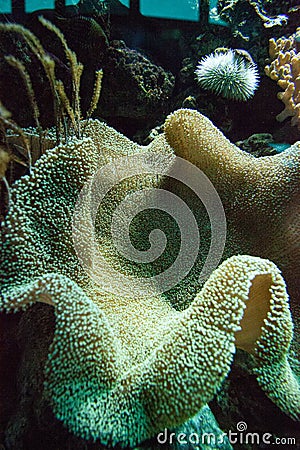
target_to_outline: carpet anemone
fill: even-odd
[[[166,428],[182,424],[212,399],[230,370],[237,347],[251,354],[258,383],[274,403],[296,421],[300,412],[300,384],[289,363],[289,350],[293,335],[293,325],[285,282],[280,271],[272,261],[255,256],[233,255],[212,272],[204,285],[197,284],[189,274],[177,290],[175,302],[172,294],[158,292],[149,297],[124,296],[121,285],[113,291],[101,287],[90,278],[78,260],[72,235],[72,219],[76,202],[83,186],[100,168],[123,156],[147,154],[166,155],[167,170],[171,170],[175,160],[174,149],[207,171],[214,169],[220,184],[232,195],[247,199],[249,188],[246,175],[257,174],[255,192],[259,189],[259,211],[251,209],[251,217],[275,206],[269,204],[280,193],[283,202],[299,178],[299,170],[290,166],[297,163],[299,152],[295,148],[273,160],[266,158],[260,167],[256,167],[254,160],[235,147],[204,117],[195,111],[181,110],[168,117],[164,132],[147,147],[139,146],[98,120],[85,123],[85,137],[50,149],[39,159],[29,176],[24,176],[13,185],[11,207],[2,227],[1,270],[2,293],[0,308],[8,312],[27,308],[37,301],[53,306],[56,321],[45,369],[45,393],[57,418],[73,433],[85,439],[99,440],[103,444],[126,447],[138,444]],[[109,263],[116,268],[123,261],[114,254],[109,218],[128,191],[164,186],[160,177],[142,176],[139,166],[137,177],[130,177],[106,195],[95,222],[99,252],[104,252]],[[287,159],[290,167],[290,178],[287,186],[278,174],[277,192],[274,185],[268,202],[263,201],[269,194],[268,179],[258,177],[262,170],[280,169]],[[78,243],[88,254],[94,256],[91,238]],[[138,241],[142,238],[136,222],[132,229]],[[133,273],[131,264],[121,266],[129,276]],[[221,148],[224,159],[229,154],[233,161],[230,167],[221,157]],[[218,164],[228,171],[221,178]],[[150,230],[158,223],[149,216]],[[177,308],[173,305],[180,299],[184,307]],[[176,233],[170,229],[171,241]],[[81,225],[86,226],[83,213]],[[112,286],[113,277],[106,282]],[[246,200],[240,203],[245,208]],[[236,191],[232,189],[235,181]]]

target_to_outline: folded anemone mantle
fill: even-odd
[[[296,286],[299,290],[300,272],[300,147],[298,142],[282,153],[272,156],[257,158],[241,150],[233,144],[212,124],[210,120],[196,111],[187,109],[181,109],[170,115],[166,120],[165,129],[166,140],[172,147],[177,155],[188,160],[194,164],[208,176],[217,190],[222,200],[230,229],[243,252],[252,254],[270,259],[279,266],[288,282],[290,289]]]
[[[164,134],[147,147],[138,146],[106,125],[97,121],[89,121],[85,131],[87,138],[51,149],[37,162],[31,174],[17,181],[12,189],[11,207],[3,226],[1,307],[6,311],[17,311],[39,301],[53,305],[56,321],[54,335],[45,369],[45,391],[57,416],[71,432],[86,439],[98,440],[109,445],[132,446],[154,435],[164,428],[180,424],[196,413],[200,407],[211,399],[228,373],[237,346],[251,353],[256,363],[255,371],[258,381],[269,397],[287,414],[297,420],[300,410],[300,395],[298,382],[289,365],[288,353],[292,335],[292,323],[285,283],[278,268],[269,260],[248,256],[233,256],[221,264],[212,274],[187,308],[181,311],[174,309],[165,295],[155,295],[138,299],[105,292],[90,279],[79,264],[72,242],[72,217],[76,200],[83,185],[99,166],[122,155],[131,155],[151,150],[169,155],[171,165],[173,154]],[[172,117],[167,120],[167,138],[172,145],[170,133],[176,133],[176,124],[170,124]],[[101,215],[96,227],[100,235],[107,225]],[[109,259],[109,243],[106,235],[101,239]],[[148,178],[147,185],[158,182]],[[203,116],[193,112],[201,121]]]

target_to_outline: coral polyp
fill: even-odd
[[[254,95],[259,83],[259,78],[257,68],[250,55],[245,50],[227,49],[218,49],[206,56],[199,62],[195,72],[199,84],[203,89],[212,91],[216,94],[228,99],[242,101],[246,101]]]

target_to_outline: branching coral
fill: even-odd
[[[223,48],[219,48],[209,55],[200,60],[195,73],[200,86],[226,98],[241,101],[245,101],[252,97],[258,86],[258,74],[256,66],[249,53],[243,50]]]
[[[279,9],[275,2],[266,2],[259,0],[218,0],[218,14],[222,21],[228,24],[231,28],[234,36],[242,39],[246,41],[253,40],[257,40],[258,36],[262,34],[262,24],[265,28],[269,28],[286,25],[288,18],[287,12],[289,5],[281,4]]]
[[[284,103],[285,107],[283,111],[276,117],[279,122],[284,121],[287,117],[292,117],[291,122],[292,126],[297,125],[300,130],[300,65],[299,40],[300,28],[298,28],[296,33],[287,38],[283,37],[276,40],[273,37],[269,42],[269,52],[271,63],[265,67],[265,72],[271,79],[276,80],[278,85],[285,91],[278,94],[278,98]]]
[[[153,152],[165,153],[170,169],[175,158],[163,135],[154,140],[148,147],[140,147],[107,126],[96,121],[90,121],[84,129],[88,138],[51,149],[37,162],[30,175],[18,180],[12,190],[12,204],[3,227],[3,246],[1,252],[2,309],[12,311],[25,308],[38,300],[54,306],[56,327],[46,366],[46,390],[56,415],[71,431],[84,438],[98,439],[105,444],[126,446],[135,444],[154,435],[162,429],[182,423],[199,410],[202,405],[211,399],[230,369],[236,345],[254,355],[259,383],[268,394],[287,414],[296,419],[300,410],[300,394],[298,382],[291,370],[287,358],[292,335],[292,324],[285,283],[277,267],[269,261],[249,256],[233,256],[216,269],[188,307],[182,311],[177,311],[165,295],[155,295],[150,298],[130,298],[106,292],[91,280],[79,264],[72,244],[72,217],[77,197],[84,183],[104,164],[121,156]],[[169,118],[166,128],[168,140],[174,131],[174,144],[185,144],[186,139],[197,143],[197,120],[211,127],[209,139],[222,136],[198,113],[179,111]],[[137,180],[128,180],[113,195],[122,199],[124,188],[160,186],[160,177],[137,176]],[[104,248],[109,238],[105,215],[114,206],[109,199],[95,224],[100,243]],[[185,114],[189,115],[190,131],[183,136]],[[199,155],[193,153],[196,148],[190,145],[189,156],[198,163]],[[282,367],[286,376],[283,383],[278,383],[282,378]],[[230,171],[225,166],[225,180]],[[218,144],[212,140],[209,149]],[[182,289],[180,294],[186,297],[186,290]],[[238,185],[242,189],[242,178]]]

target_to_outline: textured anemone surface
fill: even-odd
[[[131,446],[153,436],[164,428],[181,424],[196,413],[213,396],[230,370],[236,346],[240,347],[253,355],[259,384],[279,407],[293,418],[298,418],[300,407],[299,384],[289,365],[288,354],[292,336],[292,323],[284,280],[276,266],[268,260],[249,256],[234,256],[224,262],[211,275],[202,288],[191,280],[193,298],[184,310],[175,309],[170,297],[160,294],[142,298],[123,296],[121,286],[119,292],[108,292],[93,281],[79,264],[72,242],[72,218],[77,198],[83,185],[97,169],[115,158],[151,151],[165,154],[170,168],[173,163],[172,151],[162,135],[148,147],[140,147],[98,121],[90,121],[84,130],[88,138],[51,149],[38,161],[31,174],[20,179],[13,188],[11,208],[3,225],[3,244],[1,252],[2,310],[13,311],[25,308],[38,300],[54,306],[56,326],[45,370],[45,388],[55,414],[70,431],[86,439],[99,439],[103,444]],[[105,214],[114,207],[113,199],[123,198],[125,188],[134,189],[138,186],[160,186],[160,177],[139,177],[135,180],[128,180],[105,202],[95,223],[101,249],[112,264],[116,265],[116,256],[113,252]],[[179,112],[167,122],[167,135],[170,142],[171,128],[180,142],[183,119],[174,130],[174,118],[191,113]],[[186,297],[186,283],[175,295]],[[132,274],[131,267],[127,263],[122,269]],[[185,138],[193,138],[191,131]]]
[[[297,28],[296,33],[288,37],[288,38],[284,36],[275,40],[273,37],[269,42],[269,52],[271,63],[265,67],[265,72],[272,80],[276,80],[278,85],[283,89],[283,92],[279,92],[277,95],[279,99],[283,102],[285,107],[281,113],[277,115],[276,119],[280,122],[284,121],[286,118],[291,117],[291,125],[293,126],[297,125],[300,130],[299,99],[300,91],[299,82],[300,64],[299,45],[298,41],[299,37],[300,28]]]
[[[300,228],[299,211],[300,189],[300,153],[299,141],[283,152],[277,155],[257,158],[241,150],[227,139],[221,131],[217,129],[209,119],[196,111],[187,109],[181,109],[170,115],[166,120],[165,129],[166,139],[177,155],[187,159],[208,175],[221,197],[225,210],[230,234],[243,252],[270,259],[278,265],[287,279],[289,288],[299,288],[300,272]]]
[[[209,90],[222,97],[241,101],[245,101],[252,97],[258,86],[259,80],[257,68],[250,56],[246,51],[227,49],[217,50],[211,54],[206,56],[199,62],[195,72],[197,80],[203,89]]]

